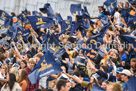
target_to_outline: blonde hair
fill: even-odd
[[[117,50],[115,49],[110,49],[108,53],[109,56],[110,54],[110,52],[115,52],[115,54],[119,54]]]
[[[28,62],[29,63],[31,63],[36,64],[36,60],[34,58],[30,58]]]
[[[68,39],[69,37],[69,35],[64,35],[64,37],[62,37]]]
[[[111,81],[108,85],[108,87],[109,87],[111,91],[122,91],[122,86],[118,83],[113,83]]]
[[[19,77],[19,69],[17,67],[13,67],[10,69],[10,73],[13,73],[16,77],[16,81],[18,81]]]
[[[1,68],[4,67],[7,74],[8,70],[8,66],[5,64],[4,63],[1,67]]]
[[[44,54],[41,52],[40,52],[35,55],[35,56],[40,58],[41,60],[41,58]]]

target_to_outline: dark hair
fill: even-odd
[[[115,8],[115,11],[118,11],[118,8]]]
[[[27,68],[27,62],[24,60],[20,61],[23,62],[26,66]]]
[[[75,38],[71,37],[69,37],[68,40],[69,41],[72,43],[74,43],[75,42]]]
[[[117,59],[115,58],[111,58],[111,61],[115,63],[116,64],[117,63]]]
[[[66,80],[60,79],[57,83],[56,88],[57,86],[58,91],[60,91],[61,87],[64,86],[65,88],[67,81]]]
[[[11,16],[13,17],[17,15],[13,12],[11,12]]]
[[[6,34],[1,34],[2,38],[6,37]]]
[[[15,81],[16,83],[16,78],[15,74],[11,73],[9,75],[9,80],[6,84],[5,87],[6,89],[7,85],[9,86],[10,90],[11,91],[12,91],[12,89],[14,85]]]
[[[112,25],[111,27],[110,25],[109,30],[113,31]]]
[[[80,75],[81,77],[81,73],[79,71],[75,71],[74,73],[73,71],[73,75],[75,75],[79,77]]]
[[[0,49],[0,53],[4,53],[6,51],[4,49]],[[1,44],[0,43],[0,45],[1,45]]]
[[[32,47],[31,52],[34,54],[36,54],[36,50],[33,48]]]
[[[27,80],[27,74],[26,70],[22,69],[21,71],[21,75],[18,82],[20,83],[21,82],[24,80]]]
[[[2,63],[5,58],[4,54],[0,52],[0,60]]]
[[[29,11],[27,11],[28,15],[31,15],[31,12]]]
[[[27,54],[27,58],[29,59],[33,57],[29,54]]]
[[[110,15],[108,11],[106,11],[106,10],[103,6],[103,13],[106,15]]]

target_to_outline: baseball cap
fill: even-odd
[[[123,71],[123,67],[118,67],[116,71],[117,73],[121,73]]]
[[[125,74],[127,76],[131,76],[131,72],[129,70],[125,69],[121,72],[119,73],[121,74]]]

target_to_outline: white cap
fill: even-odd
[[[129,70],[125,69],[121,72],[119,73],[121,74],[125,74],[127,76],[131,76],[131,72]]]

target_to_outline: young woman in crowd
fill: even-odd
[[[18,82],[20,85],[22,89],[22,91],[25,91],[27,87],[27,73],[25,69],[20,69],[19,72],[19,78]]]
[[[10,68],[10,73],[13,73],[16,77],[16,81],[18,81],[19,77],[19,68],[15,67],[11,67],[13,68]]]
[[[24,60],[22,60],[20,64],[21,69],[25,69],[27,66],[27,62]]]
[[[123,67],[125,67],[125,63],[127,59],[127,54],[126,53],[123,45],[120,45],[118,48],[119,56],[121,59],[121,63]]]
[[[6,64],[3,64],[0,69],[0,89],[4,84],[4,83],[8,81],[9,76],[7,75],[9,75],[8,72],[8,68]]]
[[[14,74],[10,73],[9,76],[9,80],[5,83],[1,89],[1,91],[22,91],[22,89],[19,84],[18,82],[17,84],[16,77]]]
[[[27,73],[27,85],[28,83],[26,90],[27,91],[35,91],[35,88],[36,90],[39,86],[39,82],[35,84],[32,85],[28,77],[29,73],[30,74],[34,67],[36,63],[36,60],[34,58],[30,58],[27,65],[26,69],[25,69]]]

